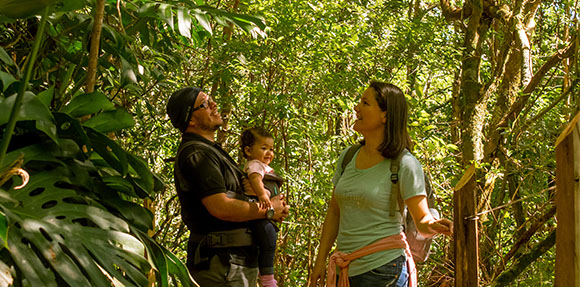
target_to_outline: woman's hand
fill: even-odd
[[[326,262],[320,262],[317,260],[311,272],[308,284],[309,287],[316,287],[321,286],[319,287],[325,286],[326,272]]]
[[[444,218],[440,219],[434,219],[429,210],[427,201],[426,196],[422,195],[418,195],[420,196],[415,196],[408,199],[405,202],[412,216],[418,231],[420,232],[423,237],[428,238],[438,234],[444,234],[452,237],[453,231],[453,222],[449,220]]]
[[[453,236],[453,222],[445,218],[441,218],[443,219],[434,220],[430,222],[429,223],[428,228],[434,232],[432,233],[436,233],[443,234],[449,236]]]

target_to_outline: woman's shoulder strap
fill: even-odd
[[[352,159],[355,153],[361,148],[361,144],[359,143],[353,144],[355,145],[350,146],[346,152],[341,164],[342,169],[341,170],[341,174],[343,173],[345,169],[348,164]]]

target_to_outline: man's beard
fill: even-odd
[[[220,123],[208,123],[210,124],[205,123],[201,123],[199,124],[199,128],[206,131],[213,132],[217,131],[218,129],[222,127],[223,123],[223,121],[218,122]]]

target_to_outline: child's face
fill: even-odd
[[[273,138],[263,137],[257,137],[255,143],[250,148],[249,146],[245,147],[245,152],[249,159],[251,160],[255,159],[260,161],[268,165],[270,164],[274,157],[273,144]]]

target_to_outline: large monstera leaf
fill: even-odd
[[[112,106],[101,94],[79,95],[63,112],[53,112],[41,117],[34,116],[33,110],[44,105],[37,99],[37,105],[25,105],[19,121],[26,123],[35,122],[35,125],[26,124],[24,137],[36,132],[35,141],[18,140],[18,146],[6,155],[5,162],[13,162],[22,156],[22,167],[30,173],[29,183],[23,189],[14,189],[22,182],[15,176],[0,187],[0,287],[10,286],[147,286],[150,282],[149,274],[154,271],[157,286],[168,286],[177,279],[184,286],[195,286],[184,264],[166,249],[155,242],[146,232],[152,228],[153,217],[150,211],[136,203],[160,190],[162,185],[148,167],[144,160],[126,151],[97,128],[88,126],[76,117],[94,113],[98,115],[111,110]],[[52,136],[47,136],[46,129],[40,129],[37,122],[50,119]],[[112,122],[107,131],[123,129],[126,123]],[[10,102],[0,101],[10,109]]]
[[[75,182],[66,175],[72,174],[66,167],[58,166],[51,170],[38,172],[31,175],[29,184],[21,190],[10,189],[10,196],[18,202],[2,206],[8,222],[8,247],[16,264],[20,269],[23,275],[32,286],[62,286],[62,281],[71,286],[146,286],[148,281],[145,275],[152,268],[145,256],[145,247],[138,237],[131,234],[130,227],[126,221],[114,215],[90,197],[84,196],[76,190],[82,188],[71,183]]]

